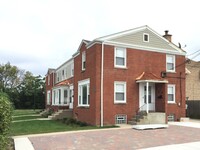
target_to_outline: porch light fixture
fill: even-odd
[[[161,77],[164,78],[167,76],[167,73],[164,71],[161,72]]]

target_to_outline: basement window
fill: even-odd
[[[115,118],[115,124],[127,124],[127,115],[116,115]]]
[[[169,123],[171,120],[171,122],[175,121],[175,115],[173,114],[169,114],[168,117],[167,116]]]

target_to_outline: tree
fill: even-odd
[[[40,75],[38,76],[33,76],[32,72],[26,71],[24,74],[24,71],[19,69],[17,66],[12,66],[9,62],[5,64],[0,64],[0,91],[4,92],[8,94],[16,109],[17,108],[44,108],[44,98],[45,100],[44,93],[44,85],[45,81]]]
[[[20,99],[22,107],[29,108],[44,108],[44,78],[43,80],[41,76],[33,76],[31,72],[27,71],[24,76],[23,79],[23,80],[18,89],[19,89],[20,93]]]
[[[4,65],[5,64],[0,64],[0,91],[4,91],[5,93],[6,89],[12,89],[17,87],[20,83],[22,78],[21,78],[23,74],[23,71],[19,69],[19,68],[15,66],[11,66],[9,62]]]

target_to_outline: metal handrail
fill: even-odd
[[[146,105],[146,103],[144,104],[136,110],[136,114],[138,114],[139,110],[144,106]]]
[[[136,111],[136,114],[138,114],[139,110],[146,105],[148,104],[146,103],[143,104],[143,105],[139,107]],[[156,103],[152,103],[150,104],[154,104]]]

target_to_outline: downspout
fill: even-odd
[[[103,71],[104,59],[104,44],[102,41],[102,48],[101,53],[102,51],[101,56],[101,92],[100,107],[100,112],[101,110],[100,115],[101,115],[100,118],[100,124],[102,128],[103,126],[103,118],[104,120],[103,115],[103,73],[104,69]]]

